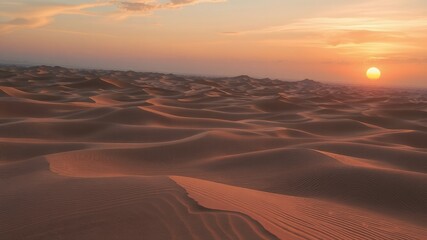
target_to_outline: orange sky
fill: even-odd
[[[319,1],[315,0],[294,1],[272,0],[162,0],[105,1],[87,0],[68,1],[59,0],[41,4],[30,0],[14,1],[0,1],[0,62],[8,63],[51,64],[74,67],[126,69],[208,75],[230,75],[247,74],[256,77],[268,77],[286,79],[298,79],[309,78],[322,81],[356,84],[370,84],[385,86],[427,87],[427,1],[415,0],[344,1],[332,0]],[[374,65],[382,70],[382,79],[375,81],[367,80],[365,76],[366,69]]]

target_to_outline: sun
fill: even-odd
[[[378,68],[374,67],[372,67],[368,69],[366,73],[367,77],[372,80],[376,80],[380,78],[381,76],[381,72]]]

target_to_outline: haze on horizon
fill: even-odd
[[[72,2],[63,0],[39,1],[22,0],[6,1],[0,1],[0,61],[14,63],[49,64],[78,67],[114,69],[125,69],[209,75],[234,75],[245,74],[257,77],[268,77],[286,79],[298,79],[309,78],[327,82],[358,84],[370,83],[365,76],[366,69],[374,65],[382,70],[382,78],[374,82],[378,85],[389,86],[427,87],[427,0],[407,0],[349,1],[327,0],[323,1],[309,0],[300,1],[266,0],[262,1],[246,0],[149,0],[115,1],[77,0]]]

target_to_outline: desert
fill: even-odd
[[[128,71],[77,69],[48,66],[20,66],[2,65],[0,69],[0,240],[55,239],[105,240],[114,239],[388,239],[426,239],[427,233],[427,90],[351,86],[321,83],[313,80],[289,81],[255,78],[244,75],[235,77],[211,77]]]

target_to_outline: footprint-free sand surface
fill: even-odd
[[[242,76],[227,78],[213,78],[127,71],[77,70],[58,67],[16,67],[2,66],[0,70],[0,239],[11,240],[59,239],[63,240],[192,239],[290,239],[427,239],[427,91],[372,88],[328,85],[309,80],[291,82]]]

